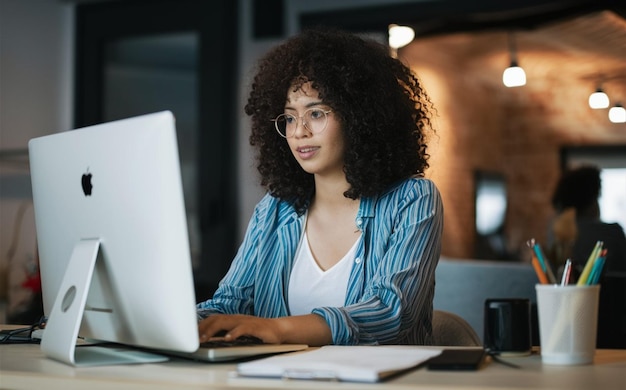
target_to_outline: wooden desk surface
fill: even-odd
[[[249,389],[253,388],[276,389],[408,389],[425,388],[442,390],[450,389],[562,389],[624,390],[626,386],[626,350],[597,350],[594,365],[568,367],[543,365],[538,354],[528,357],[507,359],[522,367],[517,370],[492,361],[481,370],[472,372],[430,371],[424,368],[416,369],[382,383],[368,384],[317,381],[243,378],[235,376],[235,364],[200,363],[181,360],[174,360],[165,363],[75,368],[49,359],[43,356],[38,345],[13,344],[0,346],[0,389],[61,389],[65,390],[80,389],[96,390],[105,389]]]

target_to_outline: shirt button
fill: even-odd
[[[357,257],[355,260],[356,265],[357,264],[360,264],[361,262],[361,258]]]
[[[356,223],[357,226],[360,227],[361,227],[362,223],[363,223],[362,218],[357,218]]]

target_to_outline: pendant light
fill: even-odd
[[[509,51],[510,57],[510,66],[504,70],[502,78],[504,85],[508,87],[515,87],[522,86],[526,84],[526,75],[524,70],[518,65],[516,49],[513,33],[509,33],[508,36]]]
[[[411,27],[405,26],[401,26],[393,24],[388,26],[389,42],[389,46],[394,49],[397,49],[407,45],[414,39],[415,35],[414,31]]]
[[[603,91],[601,87],[598,87],[594,93],[589,96],[589,106],[593,109],[603,109],[609,107],[609,99],[607,94]]]
[[[626,109],[619,103],[616,104],[610,109],[608,114],[609,118],[609,120],[613,123],[626,123]]]
[[[414,40],[415,34],[413,28],[406,26],[400,26],[395,24],[391,24],[388,28],[388,43],[391,50],[392,57],[396,58],[398,49],[405,46]]]

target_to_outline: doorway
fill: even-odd
[[[171,110],[175,117],[196,290],[196,299],[200,301],[210,298],[228,268],[236,250],[237,214],[237,182],[236,129],[237,53],[238,49],[237,2],[229,0],[206,1],[186,0],[114,1],[78,4],[76,8],[76,33],[75,128],[165,110]]]

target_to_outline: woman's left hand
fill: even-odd
[[[225,340],[233,340],[241,336],[253,336],[260,339],[265,343],[280,343],[284,342],[281,337],[278,321],[274,319],[263,318],[249,315],[233,314],[212,314],[200,322],[198,327],[199,331],[199,338],[200,342],[207,341],[219,333],[225,331]]]

